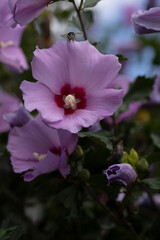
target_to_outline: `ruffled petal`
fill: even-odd
[[[98,50],[87,41],[81,42],[72,42],[72,41],[68,43],[69,68],[70,72],[70,81],[73,86],[77,86],[77,82],[79,87],[85,87],[86,91],[90,92],[95,91],[98,89],[103,89],[109,85],[114,79],[117,75],[121,67],[121,65],[118,61],[117,57],[113,55],[105,55],[101,54]]]
[[[79,109],[74,113],[70,115],[65,115],[63,119],[64,120],[62,120],[55,122],[46,122],[47,125],[51,127],[53,127],[59,129],[64,129],[69,131],[72,133],[76,133],[82,129],[82,127],[88,127],[92,125],[97,121],[98,117],[96,112],[91,111],[83,109],[84,110]]]
[[[21,103],[18,109],[18,110],[15,111],[4,115],[3,118],[9,123],[11,127],[17,126],[21,127],[22,126],[28,122],[32,119],[32,117],[29,113],[24,107]]]
[[[91,111],[94,111],[97,115],[97,119],[101,120],[102,119],[107,116],[111,116],[118,108],[122,103],[123,91],[124,90],[107,89],[102,91],[97,92],[97,95],[91,96],[88,97],[87,105],[87,109]]]
[[[53,148],[54,147],[57,147],[58,144],[55,146],[55,142],[57,143],[57,142],[56,138],[58,137],[53,129],[50,129],[50,131],[53,135],[53,139],[55,136],[55,141],[52,141],[51,142],[50,135],[48,135],[49,130],[47,126],[46,127],[44,123],[40,124],[35,120],[31,120],[26,124],[22,127],[14,127],[11,131],[9,135],[8,145],[7,146],[8,151],[11,152],[11,155],[19,159],[29,160],[34,159],[33,153],[43,154],[47,154],[48,150]]]
[[[13,45],[18,46],[19,46],[22,36],[23,33],[25,28],[23,27],[18,26],[18,25],[14,28],[11,27],[7,25],[2,24],[4,25],[0,26],[0,42],[1,42],[7,43],[9,41],[13,43]]]
[[[136,33],[139,34],[144,34],[158,32],[160,31],[160,7],[156,7],[148,10],[139,10],[135,13],[132,16],[132,24]]]
[[[49,49],[42,49],[42,50],[37,47],[34,53],[34,57],[32,63],[32,71],[33,77],[50,88],[55,94],[60,94],[60,91],[63,86],[69,81],[68,60],[67,53],[67,43],[58,43],[54,45],[53,46],[53,47]]]
[[[59,129],[58,132],[60,140],[62,147],[66,149],[68,154],[70,155],[72,153],[76,146],[78,141],[78,137],[74,134],[70,133],[70,132],[65,130]]]
[[[50,1],[50,0],[17,0],[14,11],[14,20],[22,26],[27,24],[31,22],[34,18],[38,17],[45,9]]]
[[[36,109],[39,111],[45,121],[46,118],[48,121],[57,121],[62,119],[64,114],[64,110],[63,109],[58,107],[54,99],[54,93],[47,87],[45,85],[38,82],[34,83],[23,81],[20,87],[23,93],[23,97],[25,106],[28,111],[32,111]]]
[[[123,89],[123,96],[125,96],[128,91],[130,82],[130,79],[126,76],[122,75],[118,75],[109,85],[108,88],[121,89]]]
[[[27,161],[22,159],[14,158],[16,157],[11,157],[11,164],[15,173],[21,173],[34,168],[34,167],[38,162],[39,161],[35,159],[34,161],[34,159],[28,160]]]
[[[42,160],[40,161],[35,165],[33,170],[32,171],[28,171],[28,172],[24,174],[24,177],[23,175],[25,181],[30,181],[34,179],[38,176],[42,174],[48,173],[54,171],[58,169],[59,158],[60,157],[50,152],[48,152],[46,157]]]
[[[24,54],[21,49],[17,46],[9,46],[2,49],[1,48],[0,57],[0,61],[4,63],[11,71],[20,73],[24,71],[22,70],[26,70],[28,69],[28,65],[25,57]]]

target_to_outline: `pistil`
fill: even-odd
[[[74,110],[75,110],[77,106],[77,102],[78,103],[81,101],[78,99],[76,99],[74,95],[70,94],[68,95],[63,97],[65,104],[64,103],[64,108],[70,108]]]

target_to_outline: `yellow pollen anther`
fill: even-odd
[[[65,104],[64,107],[67,108],[72,108],[74,111],[76,108],[77,103],[81,102],[80,101],[79,99],[76,99],[74,95],[68,94],[70,95],[64,96],[64,100]]]
[[[7,41],[9,42],[4,43],[6,42],[0,42],[0,47],[3,48],[10,46],[14,45],[13,44],[13,42],[11,41]]]
[[[47,154],[38,154],[37,152],[33,152],[33,155],[36,159],[40,161],[44,159],[45,158]]]

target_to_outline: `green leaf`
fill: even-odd
[[[84,8],[93,7],[100,1],[102,0],[86,0],[84,4]]]
[[[150,178],[142,180],[142,182],[146,183],[151,189],[156,190],[160,190],[160,177],[155,177],[157,178]]]
[[[98,130],[100,131],[92,132],[82,132],[78,133],[78,136],[83,138],[84,137],[88,137],[94,140],[98,139],[99,141],[100,139],[101,143],[105,144],[106,148],[110,150],[113,150],[113,147],[112,142],[114,138],[113,133],[103,130]]]
[[[116,116],[120,114],[122,112],[126,111],[131,103],[135,101],[139,101],[143,103],[146,103],[148,101],[150,92],[152,91],[152,87],[154,82],[155,77],[151,78],[145,78],[145,76],[143,76],[136,78],[136,79],[132,84],[131,82],[130,88],[128,92],[124,98],[123,100],[123,104],[118,110],[116,113]]]
[[[146,102],[148,99],[149,95],[152,90],[152,87],[154,82],[154,78],[145,78],[143,75],[142,77],[138,77],[131,85],[129,91],[125,97],[124,98],[124,102],[129,103],[134,102],[132,101],[137,101]]]
[[[16,226],[15,227],[5,228],[0,228],[0,240],[18,240],[22,235],[22,229],[20,227]]]
[[[129,59],[124,56],[125,55],[120,54],[115,55],[117,56],[120,63],[128,60]]]
[[[156,134],[152,133],[151,136],[152,139],[155,146],[159,148],[160,148],[160,136]]]
[[[54,201],[58,203],[63,204],[63,205],[67,210],[68,208],[69,213],[67,215],[67,219],[71,219],[76,217],[77,215],[77,207],[76,203],[77,205],[76,198],[77,190],[75,186],[70,186],[60,192],[55,196],[53,198]]]

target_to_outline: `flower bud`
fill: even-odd
[[[82,169],[79,173],[79,177],[82,181],[86,182],[90,177],[90,172],[86,169]]]
[[[129,161],[131,165],[136,165],[138,161],[139,157],[137,152],[132,148],[130,151],[130,161]]]
[[[123,152],[123,156],[122,160],[124,163],[128,163],[132,165],[133,167],[137,164],[139,157],[137,152],[133,149],[131,149],[129,154],[125,152]]]
[[[120,163],[122,164],[115,164],[111,166],[107,169],[104,172],[108,180],[108,184],[117,183],[124,184],[122,185],[127,186],[132,182],[136,180],[137,175],[135,171],[130,164],[124,163]]]
[[[144,172],[148,170],[149,165],[146,159],[144,158],[143,158],[139,160],[136,166],[137,171],[142,172]]]
[[[128,160],[129,156],[127,152],[123,152],[122,162],[124,163],[128,163]]]

